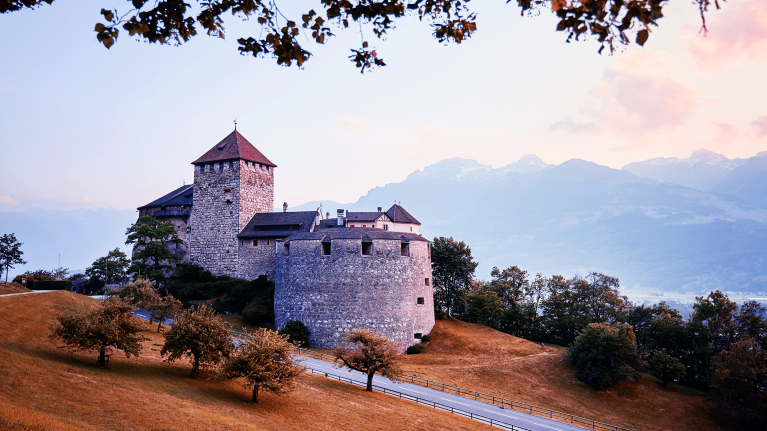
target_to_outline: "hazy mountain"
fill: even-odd
[[[729,159],[720,154],[703,149],[694,152],[690,158],[680,159],[675,157],[650,159],[645,161],[630,163],[623,167],[624,170],[643,178],[648,178],[680,185],[700,190],[707,191],[723,180],[735,169],[745,163],[747,159]]]
[[[24,258],[29,264],[13,268],[10,273],[11,277],[22,273],[26,270],[52,269],[57,266],[60,253],[62,266],[72,269],[82,269],[88,267],[99,257],[106,255],[108,251],[117,247],[129,254],[130,248],[125,246],[125,231],[137,218],[137,212],[128,210],[87,210],[53,211],[37,209],[29,209],[24,211],[8,212],[0,212],[0,233],[14,233],[17,239],[23,243]]]
[[[642,287],[671,292],[688,291],[701,292],[717,289],[757,292],[767,290],[767,210],[749,205],[734,197],[719,195],[639,177],[627,171],[612,169],[582,160],[571,160],[558,166],[548,165],[533,156],[527,156],[519,162],[497,169],[467,159],[448,159],[411,174],[402,182],[375,188],[345,210],[370,210],[379,206],[388,207],[396,200],[422,222],[421,231],[424,237],[449,236],[468,242],[480,264],[477,275],[487,280],[491,266],[505,267],[518,264],[532,273],[569,275],[591,271],[602,271],[620,278],[625,289]]]
[[[736,168],[718,184],[711,188],[710,192],[722,193],[732,195],[752,204],[761,206],[767,208],[767,151],[762,151],[756,156],[747,160],[744,164]]]

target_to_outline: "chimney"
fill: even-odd
[[[287,202],[284,202],[283,205],[283,212],[287,212],[288,205]]]
[[[377,212],[380,212],[378,213],[382,212],[382,207],[377,207]]]
[[[329,218],[330,213],[328,212],[326,212],[326,219],[330,219]]]
[[[337,226],[341,227],[342,226],[344,225],[344,210],[342,209],[337,209]]]

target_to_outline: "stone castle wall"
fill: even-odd
[[[334,348],[344,335],[344,331],[359,327],[366,327],[401,343],[403,350],[419,341],[414,334],[429,334],[434,324],[434,310],[431,266],[428,241],[410,241],[410,256],[401,256],[401,241],[374,239],[371,256],[362,255],[361,239],[334,239],[331,246],[331,256],[322,255],[322,244],[320,240],[291,240],[287,249],[283,243],[276,248],[275,324],[283,328],[288,320],[300,320],[310,330],[310,344],[317,347]],[[418,304],[418,298],[423,298],[423,304]]]
[[[237,276],[240,264],[238,235],[255,213],[262,211],[272,211],[274,178],[272,169],[241,160],[201,164],[195,166],[194,203],[189,223],[191,227],[190,238],[190,252],[192,262],[204,267],[215,275]]]
[[[276,240],[272,239],[258,239],[259,243],[258,246],[253,246],[254,239],[242,239],[239,249],[240,269],[237,277],[248,280],[253,280],[257,278],[261,275],[266,275],[268,280],[275,281],[275,270],[276,266],[275,255]]]

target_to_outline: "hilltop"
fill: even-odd
[[[431,333],[432,341],[422,354],[407,356],[406,373],[465,388],[591,419],[635,430],[675,430],[692,429],[706,431],[733,429],[712,413],[714,404],[706,399],[705,393],[675,385],[663,389],[653,377],[643,374],[634,382],[623,382],[609,390],[597,391],[579,382],[564,360],[562,347],[535,343],[480,325],[451,319],[437,321]]]
[[[190,379],[188,363],[163,365],[157,349],[163,339],[151,330],[145,334],[150,337],[140,358],[127,359],[119,353],[112,355],[108,370],[95,368],[95,354],[69,353],[48,338],[49,327],[56,313],[68,310],[87,311],[98,305],[98,300],[64,291],[0,297],[0,363],[4,364],[0,378],[0,429],[62,430],[79,429],[184,429],[277,429],[281,430],[392,429],[392,417],[397,418],[397,426],[404,429],[479,430],[496,429],[471,420],[376,392],[368,393],[361,388],[310,374],[301,375],[298,390],[283,396],[265,394],[257,405],[250,404],[250,393],[237,382],[222,383],[201,379]]]

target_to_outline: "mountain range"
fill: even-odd
[[[467,242],[479,264],[476,277],[487,280],[493,266],[504,268],[515,264],[533,274],[583,275],[595,270],[620,278],[623,291],[635,291],[705,293],[714,289],[767,296],[767,151],[747,159],[731,159],[702,149],[687,159],[663,158],[628,164],[622,169],[613,169],[576,158],[554,166],[533,155],[524,156],[517,162],[498,168],[461,158],[446,159],[410,174],[404,181],[374,188],[351,205],[327,201],[315,201],[289,208],[294,211],[317,209],[320,205],[334,217],[337,208],[355,211],[369,211],[399,202],[422,223],[421,232],[424,237],[447,236]],[[26,210],[13,213],[0,213],[0,225],[24,242],[25,257],[31,263],[24,269],[53,268],[61,251],[63,266],[83,268],[112,248],[123,245],[125,228],[135,221],[136,211],[96,210],[60,211]]]

